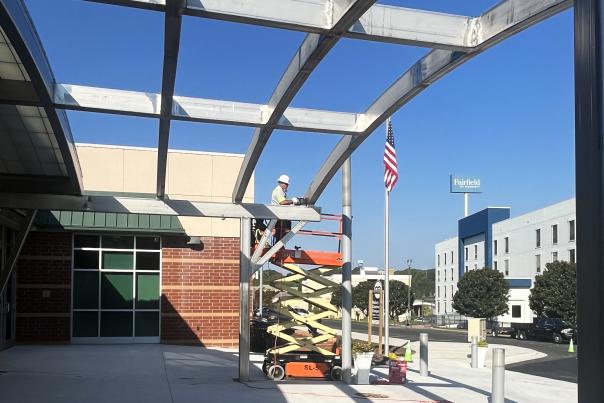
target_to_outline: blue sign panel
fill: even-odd
[[[481,193],[481,179],[474,177],[462,176],[450,175],[450,193]]]

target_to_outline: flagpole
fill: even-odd
[[[384,237],[385,246],[384,247],[385,281],[384,303],[385,307],[384,312],[385,312],[384,325],[385,347],[385,355],[387,356],[389,352],[389,281],[389,203],[389,199],[390,193],[387,187],[385,189],[385,214]],[[386,135],[388,135],[388,123],[386,126]],[[391,122],[389,118],[387,122]]]

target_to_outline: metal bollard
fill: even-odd
[[[501,348],[493,349],[492,358],[492,386],[491,403],[504,403],[505,400],[504,395],[505,364],[505,350]]]
[[[429,372],[428,369],[428,333],[420,333],[420,376],[427,377]]]
[[[478,353],[477,336],[472,336],[471,341],[471,368],[478,368]]]

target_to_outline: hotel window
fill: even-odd
[[[451,268],[451,279],[453,282],[454,278],[454,274],[453,276],[454,270],[455,269]]]
[[[494,251],[494,255],[497,255],[498,251],[498,241],[496,240],[494,240],[494,245],[493,249]]]
[[[504,262],[505,274],[506,276],[509,275],[509,261],[507,258]]]
[[[575,220],[571,220],[570,222],[569,220],[569,241],[575,241]]]
[[[443,286],[444,290],[444,298],[447,298],[447,293],[446,290],[447,292],[446,286]]]
[[[569,262],[572,263],[576,263],[575,249],[570,249],[569,252]]]
[[[440,289],[440,286],[439,286],[437,287],[436,288],[436,293],[437,299],[440,295],[440,291],[439,293]]]
[[[451,258],[451,264],[455,263],[454,262],[454,252],[452,251],[450,252]]]
[[[447,265],[447,256],[446,252],[443,254],[444,258],[444,265]]]
[[[474,245],[474,258],[475,260],[478,259],[478,249],[477,245]]]
[[[535,256],[536,262],[536,272],[539,273],[541,272],[541,256],[540,254]]]
[[[540,248],[541,246],[541,231],[542,230],[538,229],[535,231],[536,235],[536,248]]]
[[[438,301],[437,304],[437,311],[440,312],[440,301]]]
[[[553,262],[558,261],[558,252],[556,251],[554,252],[552,252],[552,260]]]
[[[465,258],[467,261],[468,257],[468,247],[465,247]]]
[[[477,264],[474,264],[474,270],[477,270],[478,268]]]
[[[440,254],[438,254],[437,257],[437,266],[440,266]]]
[[[558,225],[556,224],[554,225],[552,225],[552,242],[553,244],[557,244],[558,242]]]
[[[505,240],[505,253],[509,253],[509,237],[505,237],[504,242]]]
[[[437,282],[440,282],[440,271],[437,270],[436,273],[437,271]]]
[[[496,261],[494,261],[494,270],[497,271],[498,271],[498,262]]]
[[[465,269],[465,273],[469,272],[468,271],[468,267],[466,264]]]
[[[513,305],[512,308],[512,318],[520,318],[521,316],[521,305]]]
[[[453,285],[451,285],[451,297],[455,296],[454,295],[453,289]]]
[[[444,278],[445,283],[447,280],[446,273],[446,269],[443,270]]]

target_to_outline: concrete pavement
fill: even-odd
[[[50,346],[17,346],[0,352],[0,400],[4,403],[75,403],[120,402],[171,403],[239,401],[244,402],[301,402],[308,403],[309,399],[328,399],[333,402],[370,401],[395,401],[416,402],[437,401],[468,402],[487,402],[490,393],[491,371],[487,368],[470,370],[466,361],[455,358],[437,358],[435,349],[430,358],[430,377],[423,378],[418,375],[418,360],[411,364],[408,385],[347,385],[341,382],[294,380],[279,382],[267,381],[260,369],[261,355],[252,356],[251,381],[244,383],[236,382],[238,361],[236,351],[232,350],[155,344],[151,345],[72,345]],[[577,389],[576,384],[523,374],[506,372],[506,396],[509,402],[539,402],[555,396],[557,401],[576,402]],[[375,376],[385,375],[387,367],[373,368]]]

